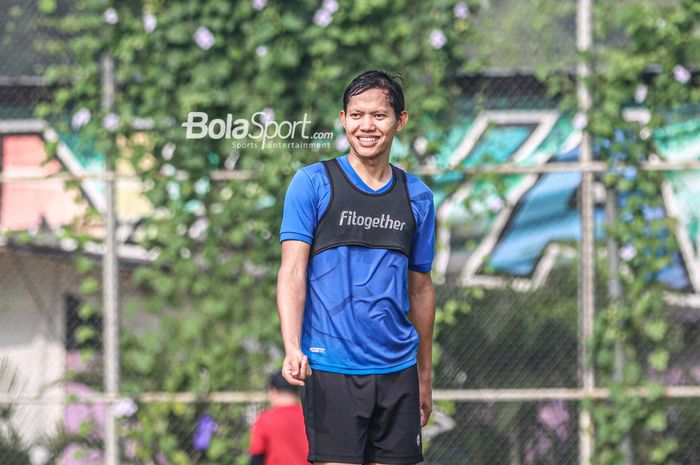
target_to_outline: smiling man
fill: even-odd
[[[294,176],[286,195],[281,231],[282,257],[278,278],[277,298],[285,355],[282,373],[290,384],[302,386],[302,399],[309,450],[309,460],[317,464],[413,464],[423,461],[421,427],[426,425],[432,410],[432,338],[435,310],[435,294],[430,275],[434,250],[434,209],[432,192],[423,182],[389,163],[391,146],[396,133],[402,130],[408,120],[401,86],[395,77],[381,71],[368,71],[355,78],[345,90],[340,118],[351,146],[348,154],[303,168]]]

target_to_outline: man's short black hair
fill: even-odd
[[[402,80],[401,76],[390,74],[386,72],[375,70],[370,70],[364,72],[356,77],[345,90],[343,98],[343,110],[347,112],[347,106],[350,98],[371,89],[375,88],[382,89],[388,92],[389,100],[390,104],[394,110],[397,118],[405,110],[404,94],[401,86],[398,80]]]
[[[273,388],[279,391],[286,391],[295,394],[299,394],[299,388],[288,383],[281,373],[279,372],[271,376],[268,384],[269,388]]]

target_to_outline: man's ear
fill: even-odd
[[[399,116],[397,122],[397,129],[396,127],[397,132],[403,129],[403,128],[406,124],[408,120],[408,114],[406,111],[402,111]]]
[[[345,129],[346,115],[344,110],[340,110],[339,115],[339,120]]]

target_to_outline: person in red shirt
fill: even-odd
[[[299,396],[299,388],[291,385],[285,380],[280,372],[271,377],[268,388],[268,397],[270,408],[262,412],[255,421],[251,429],[249,452],[251,458],[250,465],[309,465],[307,459],[309,451],[308,443],[305,430],[303,414]]]

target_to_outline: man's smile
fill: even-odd
[[[361,146],[366,147],[370,147],[376,145],[380,138],[380,136],[356,136],[356,137],[360,143]]]

